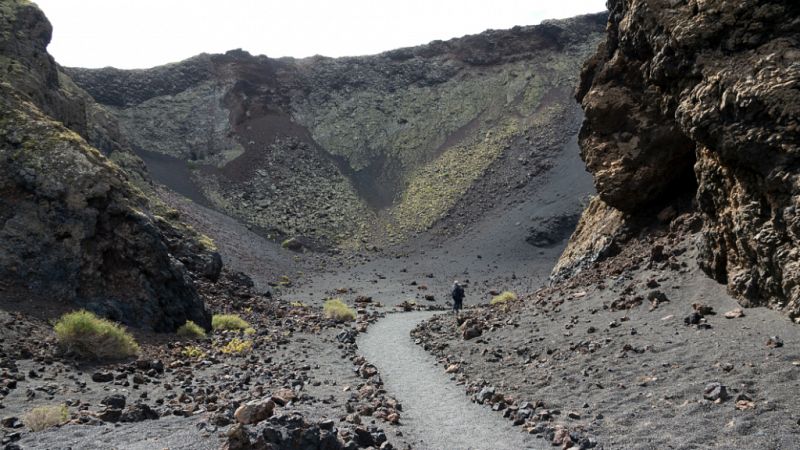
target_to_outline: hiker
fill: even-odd
[[[453,309],[456,314],[462,309],[463,305],[463,300],[465,295],[464,290],[457,280],[453,283],[452,293],[452,297],[454,301]]]

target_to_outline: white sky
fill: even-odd
[[[503,29],[518,25],[532,25],[549,18],[562,18],[605,10],[605,0],[407,0],[399,1],[370,0],[35,0],[54,26],[53,38],[47,50],[64,66],[93,67],[143,68],[178,61],[203,52],[220,53],[236,48],[273,57],[289,56],[304,57],[313,55],[340,56],[372,54],[396,48],[424,44],[437,39],[447,39],[480,32],[486,29]]]

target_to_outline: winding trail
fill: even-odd
[[[378,368],[387,390],[394,394],[403,407],[402,422],[405,426],[403,431],[407,439],[420,449],[465,450],[535,449],[543,447],[541,442],[515,428],[498,414],[480,405],[472,403],[463,391],[463,387],[455,384],[436,362],[435,358],[413,343],[409,333],[419,322],[433,316],[428,312],[391,314],[370,327],[367,333],[361,335],[358,341],[359,351]]]

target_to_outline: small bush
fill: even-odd
[[[215,330],[245,330],[250,328],[250,324],[236,315],[230,314],[221,314],[212,316],[212,328]]]
[[[181,352],[182,355],[186,357],[193,358],[201,359],[205,357],[206,353],[199,347],[195,346],[185,346]]]
[[[206,334],[204,329],[192,321],[188,320],[185,324],[178,328],[176,334],[182,338],[193,339],[204,338]]]
[[[56,323],[54,328],[59,345],[65,352],[72,353],[84,358],[111,358],[120,359],[136,355],[140,349],[132,336],[119,325],[105,319],[100,318],[88,311],[82,310],[63,315]]]
[[[204,250],[211,251],[217,251],[216,245],[212,239],[206,235],[202,234],[199,234],[197,239],[199,243]]]
[[[23,424],[35,432],[43,430],[66,422],[69,416],[67,407],[64,405],[58,405],[54,406],[43,406],[37,407],[25,414],[22,418]]]
[[[493,305],[504,304],[510,301],[515,301],[518,299],[517,295],[513,292],[505,291],[491,299],[490,304]]]
[[[340,299],[334,298],[325,302],[323,306],[323,312],[325,317],[331,319],[342,322],[354,320],[356,316],[355,312],[350,308]]]
[[[251,351],[253,345],[252,341],[239,339],[240,338],[234,338],[225,345],[219,348],[220,351],[225,354],[239,354]]]

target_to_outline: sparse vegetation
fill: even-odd
[[[185,324],[178,328],[176,334],[182,338],[193,339],[197,339],[207,337],[204,329],[189,319]]]
[[[132,335],[119,325],[105,319],[100,318],[88,311],[83,310],[65,314],[57,322],[54,327],[59,345],[63,351],[75,354],[83,358],[102,359],[106,358],[121,359],[136,355],[139,351],[139,347]]]
[[[181,352],[182,355],[186,357],[192,358],[203,359],[206,355],[205,351],[201,348],[196,346],[185,346]]]
[[[241,330],[243,331],[251,328],[249,323],[238,316],[233,314],[220,314],[212,316],[212,327],[214,331],[225,330]]]
[[[202,247],[204,249],[208,251],[217,251],[216,245],[212,239],[208,236],[200,233],[198,233],[198,239],[197,237],[198,242]]]
[[[63,405],[38,406],[25,414],[22,418],[23,424],[34,432],[43,430],[66,422],[69,416],[67,407]]]
[[[519,125],[516,120],[508,119],[503,123],[493,127],[483,135],[477,134],[449,149],[427,164],[416,169],[409,174],[407,188],[403,191],[399,201],[389,210],[400,230],[396,230],[387,224],[389,232],[399,231],[403,234],[409,231],[422,231],[442,217],[469,188],[490,166],[520,131]]]
[[[225,345],[219,348],[220,352],[227,354],[240,354],[248,352],[252,349],[253,342],[249,340],[243,340],[238,338],[234,338]]]
[[[491,305],[500,305],[505,304],[511,301],[515,301],[518,299],[517,295],[513,292],[509,291],[505,291],[493,297],[490,302]]]
[[[339,298],[334,298],[325,302],[323,306],[323,312],[326,318],[329,318],[341,322],[354,320],[356,316],[355,311],[350,308]]]

